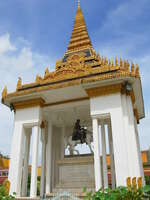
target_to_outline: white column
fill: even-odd
[[[132,164],[132,159],[130,158],[132,154],[131,151],[132,153],[131,146],[131,142],[130,144],[131,140],[128,138],[130,137],[129,134],[130,130],[129,125],[129,119],[128,115],[129,115],[127,103],[127,99],[126,94],[122,94],[124,95],[121,95],[122,105],[123,114],[124,126],[124,142],[126,145],[126,147],[127,161],[128,167],[129,177],[132,177],[132,168],[133,162]]]
[[[65,151],[64,146],[64,142],[65,130],[65,126],[62,126],[61,140],[61,159],[64,159]]]
[[[24,139],[24,129],[23,124],[19,122],[15,122],[14,127],[14,131],[12,144],[11,149],[10,161],[9,176],[8,178],[11,184],[10,187],[10,194],[13,194],[15,191],[17,196],[21,196],[21,187],[22,171],[22,167],[23,161],[22,157],[23,151],[23,144],[22,146]]]
[[[108,188],[108,177],[107,164],[107,160],[106,155],[107,157],[106,152],[106,136],[104,124],[102,122],[101,127],[101,131],[102,145],[102,153],[103,167],[103,172],[104,184],[104,188]]]
[[[140,144],[139,139],[139,137],[138,130],[136,117],[134,121],[135,123],[135,129],[136,139],[138,154],[139,164],[140,168],[140,172],[142,177],[143,183],[143,185],[145,185],[145,181],[144,172],[142,160],[141,155]]]
[[[38,154],[39,138],[39,128],[38,126],[34,126],[32,130],[33,131],[32,135],[33,133],[33,140],[32,155],[32,163],[31,178],[30,196],[31,197],[36,197],[37,195],[37,175],[38,159]]]
[[[121,95],[119,95],[118,103],[118,107],[115,108],[111,110],[111,118],[112,130],[112,134],[114,149],[115,170],[116,174],[116,186],[126,186],[126,178],[130,176],[129,172],[128,163],[128,155],[127,151],[126,138],[124,130],[124,124],[123,111],[121,99]]]
[[[46,127],[42,127],[41,132],[42,149],[42,156],[41,171],[41,175],[40,190],[40,196],[43,197],[45,193],[45,183],[46,167],[46,129],[45,131]]]
[[[115,170],[114,157],[114,153],[113,146],[112,135],[111,124],[109,121],[108,126],[108,131],[109,145],[110,156],[110,160],[111,174],[111,179],[112,189],[114,189],[116,185],[115,174]]]
[[[25,197],[27,196],[27,190],[28,174],[28,167],[29,157],[30,147],[30,143],[31,133],[29,131],[25,130],[26,132],[25,136],[25,140],[24,155],[24,164],[23,171],[22,186],[22,196]]]
[[[93,134],[94,150],[94,161],[95,177],[95,181],[96,191],[98,191],[102,186],[102,182],[101,169],[100,154],[100,147],[99,136],[99,132],[98,119],[94,118],[93,119]]]
[[[52,177],[52,172],[51,174],[52,168],[52,124],[50,120],[48,123],[48,133],[47,138],[46,153],[46,194],[49,194],[51,192],[52,186],[51,179],[52,181],[51,175]]]
[[[132,104],[131,97],[129,96],[127,96],[127,104],[128,120],[128,127],[129,125],[128,132],[128,141],[127,141],[130,145],[130,153],[129,155],[130,163],[132,163],[132,165],[130,165],[130,170],[132,174],[131,175],[132,179],[134,177],[142,177],[142,175],[140,169],[139,159],[138,154],[138,149],[136,141],[136,136],[134,120],[133,106]]]

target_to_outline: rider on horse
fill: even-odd
[[[86,129],[85,128],[80,126],[80,119],[78,119],[75,124],[73,132],[72,139],[73,141],[80,140],[82,144],[85,143],[86,135]]]

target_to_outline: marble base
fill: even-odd
[[[84,187],[86,187],[89,191],[94,190],[95,186],[94,167],[94,161],[93,156],[86,156],[82,157],[73,157],[65,158],[62,160],[57,161],[58,169],[58,183],[53,190],[53,192],[59,192],[68,191],[78,193],[78,192],[82,192]]]

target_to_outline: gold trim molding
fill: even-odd
[[[41,98],[37,98],[39,99],[34,99],[28,100],[17,102],[12,103],[14,108],[14,110],[23,109],[27,108],[36,107],[38,106],[43,107],[43,106],[45,103],[45,101]]]
[[[88,95],[90,98],[100,96],[104,96],[110,94],[118,93],[122,91],[122,84],[116,84],[114,85],[110,85],[101,87],[86,89],[86,91]]]

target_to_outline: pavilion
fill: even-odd
[[[114,62],[96,53],[92,45],[86,26],[84,18],[79,1],[71,38],[67,50],[62,58],[56,62],[56,66],[55,71],[51,72],[47,68],[43,77],[38,75],[33,83],[27,84],[23,84],[21,79],[18,80],[16,91],[8,94],[6,86],[2,93],[2,103],[9,107],[14,111],[14,130],[12,142],[10,166],[9,173],[10,189],[10,193],[16,192],[18,197],[26,197],[27,193],[27,187],[29,156],[31,136],[33,138],[32,153],[32,165],[31,180],[30,197],[37,197],[37,171],[39,147],[39,138],[41,138],[42,144],[41,183],[41,196],[55,192],[66,191],[77,192],[81,192],[84,186],[91,190],[99,190],[101,187],[108,188],[108,183],[106,157],[106,133],[108,133],[108,143],[111,161],[110,160],[112,183],[112,188],[119,186],[125,186],[127,177],[131,177],[142,178],[144,185],[144,176],[141,158],[137,124],[145,117],[142,89],[139,69],[139,65],[129,64],[128,60],[124,60],[116,58]],[[77,119],[80,119],[83,124],[92,129],[94,149],[94,154],[82,156],[65,156],[64,137],[71,136],[74,124]],[[102,161],[100,157],[100,148],[102,148]]]

